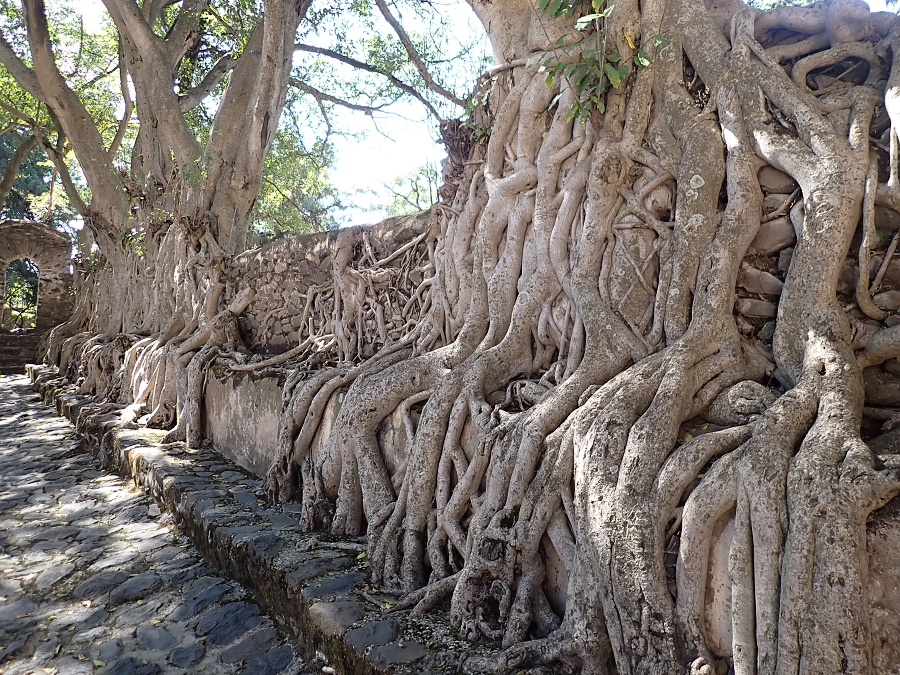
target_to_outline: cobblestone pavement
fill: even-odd
[[[1,376],[0,381],[0,675],[51,675],[144,675],[185,673],[269,675],[308,672],[290,644],[277,633],[270,618],[262,614],[246,588],[217,576],[150,498],[122,478],[99,469],[93,454],[81,445],[71,425],[31,392],[28,377]]]

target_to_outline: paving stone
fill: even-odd
[[[52,587],[55,583],[69,575],[76,567],[74,563],[63,563],[63,564],[49,568],[40,574],[36,580],[35,585],[37,589],[42,590]]]
[[[113,519],[112,523],[130,523],[135,522],[146,516],[148,512],[148,505],[136,505],[121,512]]]
[[[174,665],[185,668],[197,663],[203,656],[205,652],[205,648],[201,643],[196,643],[191,645],[174,649],[169,656],[169,661]]]
[[[96,574],[84,582],[77,586],[74,592],[75,597],[83,599],[92,599],[106,592],[125,581],[128,577],[126,573],[114,570],[107,570]]]
[[[157,588],[162,584],[162,580],[159,575],[154,572],[145,572],[129,579],[111,591],[109,597],[110,602],[116,604],[144,598],[151,592]]]
[[[401,643],[390,643],[382,646],[374,647],[368,654],[368,660],[374,665],[379,668],[387,668],[399,664],[409,663],[423,657],[427,652],[425,646],[417,642],[405,642]]]
[[[44,671],[52,673],[54,675],[90,675],[93,671],[93,665],[89,662],[79,660],[71,656],[65,656],[52,664],[52,669]]]
[[[60,526],[58,527],[51,527],[35,535],[33,539],[36,541],[65,539],[80,533],[80,528],[72,526]]]
[[[218,646],[228,646],[248,631],[262,624],[264,620],[255,606],[248,605],[229,615],[212,629],[208,635],[208,643]]]
[[[121,653],[122,647],[122,643],[118,640],[110,640],[100,644],[97,654],[99,660],[106,662],[109,662],[113,660]]]
[[[168,618],[174,620],[178,621],[187,619],[195,615],[216,601],[223,594],[228,590],[228,585],[220,583],[204,589],[194,597],[189,600],[184,602],[174,609]]]
[[[102,557],[96,562],[90,566],[90,570],[102,570],[111,567],[121,567],[123,564],[132,560],[138,556],[136,551],[125,550],[108,556]]]
[[[96,627],[76,633],[71,640],[75,643],[93,643],[106,636],[109,632],[109,628],[106,626],[96,626]]]
[[[157,625],[142,625],[137,630],[137,638],[141,645],[150,650],[159,651],[163,651],[168,650],[177,644],[177,639],[164,627]]]
[[[359,652],[362,652],[370,646],[378,646],[386,644],[397,637],[399,628],[397,622],[391,619],[373,622],[346,632],[346,642]]]
[[[243,671],[243,675],[275,675],[281,672],[290,665],[293,659],[293,651],[290,645],[284,645],[257,657],[249,662],[245,667]]]
[[[0,603],[0,621],[7,621],[28,616],[36,610],[37,606],[33,601],[25,597],[12,602]]]
[[[27,641],[32,634],[23,632],[14,638],[2,649],[0,649],[0,663],[8,656],[13,656]]]
[[[128,657],[110,665],[107,671],[107,675],[155,675],[160,672],[159,666],[146,660],[139,659],[132,657]]]
[[[162,600],[153,600],[146,603],[140,600],[129,605],[125,605],[115,613],[116,626],[137,626],[154,617],[163,604]]]
[[[223,663],[235,663],[243,661],[247,661],[265,652],[278,641],[278,636],[274,628],[268,627],[256,631],[230,647],[222,651],[220,659]]]

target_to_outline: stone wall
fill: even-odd
[[[30,259],[38,265],[39,271],[38,303],[35,329],[41,331],[47,330],[67,320],[71,314],[73,303],[71,292],[72,284],[71,259],[72,243],[66,236],[41,223],[29,221],[11,220],[0,222],[0,298],[5,297],[6,268],[9,263],[20,258]]]
[[[361,226],[280,240],[236,256],[226,269],[226,301],[248,286],[255,291],[255,298],[240,321],[246,343],[255,351],[281,353],[295,346],[310,335],[332,335],[342,358],[351,359],[369,356],[382,345],[403,335],[411,329],[402,312],[416,286],[422,282],[429,266],[425,237],[433,224],[430,211],[414,216],[392,218],[375,225]],[[396,257],[391,256],[418,238],[418,242]],[[415,316],[416,312],[406,311],[406,316]]]

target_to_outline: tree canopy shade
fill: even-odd
[[[865,535],[868,518],[900,491],[900,385],[897,252],[899,18],[852,0],[760,11],[735,0],[591,0],[471,0],[491,40],[496,62],[477,83],[468,119],[440,124],[449,151],[441,202],[425,216],[434,222],[409,244],[379,261],[362,243],[364,267],[332,276],[333,333],[301,316],[302,334],[287,369],[276,462],[266,479],[272,499],[299,501],[304,526],[346,536],[365,533],[374,581],[405,594],[401,606],[423,613],[449,599],[450,620],[465,638],[499,640],[506,650],[498,659],[468,658],[470,672],[511,673],[538,663],[580,673],[868,674],[897,668],[890,649],[876,649]],[[238,373],[252,368],[236,320],[254,301],[253,289],[240,284],[224,299],[224,271],[242,246],[291,79],[297,30],[303,17],[332,6],[271,0],[240,9],[241,31],[228,18],[214,21],[222,54],[209,52],[205,74],[184,71],[215,3],[104,0],[118,30],[120,70],[132,80],[138,125],[127,171],[111,160],[111,140],[61,73],[42,1],[23,0],[25,30],[0,40],[0,59],[17,83],[47,110],[57,141],[41,143],[56,158],[72,146],[91,192],[80,199],[72,176],[59,164],[59,174],[102,250],[73,318],[51,336],[49,356],[87,389],[128,405],[128,414],[194,446],[203,440],[200,409],[206,368],[215,360]],[[428,273],[397,313],[400,328],[369,351],[362,311],[367,289],[402,267]],[[445,96],[409,35],[396,36],[425,91]],[[406,445],[380,446],[377,429],[394,414],[404,419]],[[338,419],[325,421],[327,402],[340,391]],[[729,600],[711,610],[713,577]],[[378,1],[373,6],[390,22],[398,7]],[[207,110],[200,101],[218,86],[218,108]],[[358,58],[316,46],[317,54],[345,61]],[[384,62],[364,71],[384,77]]]

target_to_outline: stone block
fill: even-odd
[[[758,173],[758,179],[761,187],[765,192],[770,193],[788,194],[794,191],[798,184],[787,174],[771,166],[763,166]]]
[[[736,308],[739,313],[745,316],[753,318],[771,318],[776,316],[777,312],[777,306],[775,303],[749,298],[739,298],[736,303]]]
[[[796,239],[794,228],[789,218],[783,217],[761,224],[759,230],[750,247],[749,252],[767,255],[775,253],[794,244]]]
[[[329,636],[341,636],[347,628],[361,618],[363,611],[362,603],[355,601],[338,601],[334,602],[316,602],[309,607],[309,619],[325,634]]]
[[[363,653],[369,646],[380,646],[392,641],[397,637],[399,629],[397,622],[391,619],[386,620],[376,621],[348,631],[345,637],[346,641],[358,652]]]
[[[876,305],[883,310],[888,311],[895,311],[900,309],[900,290],[892,290],[880,293],[874,296],[873,300]]]
[[[783,287],[783,282],[771,274],[767,272],[759,270],[746,264],[742,264],[738,279],[738,285],[752,293],[775,295],[780,295]]]

